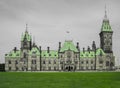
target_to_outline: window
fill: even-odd
[[[91,61],[91,64],[93,64],[93,61]]]
[[[54,64],[56,64],[56,61],[54,59]]]
[[[16,59],[15,64],[18,64],[18,61]]]
[[[88,64],[88,61],[86,61],[86,64]]]
[[[32,64],[36,64],[36,60],[32,60]]]
[[[83,62],[82,60],[81,64],[85,63]]]
[[[106,61],[106,66],[109,66],[109,61]]]
[[[103,64],[103,61],[99,61],[99,64]]]
[[[8,55],[11,56],[12,56],[12,54]]]
[[[11,64],[11,61],[9,59],[8,63]]]
[[[77,59],[77,54],[76,57]]]
[[[62,60],[60,63],[61,64],[63,64]]]
[[[15,55],[18,56],[19,56],[19,54]]]
[[[18,69],[18,67],[16,67],[16,72]]]
[[[26,53],[24,53],[24,58],[26,58]]]
[[[9,70],[11,70],[11,67],[9,67]]]
[[[43,64],[45,64],[45,61],[43,61]]]
[[[51,61],[49,61],[49,64],[51,64]]]

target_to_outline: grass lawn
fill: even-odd
[[[65,72],[1,72],[0,75],[0,88],[120,88],[120,72],[67,72],[69,73]]]

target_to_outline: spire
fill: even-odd
[[[105,5],[105,10],[104,21],[109,21],[107,17],[107,15],[106,4]]]
[[[112,29],[110,25],[109,20],[107,16],[106,3],[105,6],[105,13],[104,18],[102,24],[101,31],[110,31],[108,32],[112,31]]]
[[[26,31],[24,32],[28,32],[28,24],[26,24]]]
[[[106,7],[106,3],[105,6],[105,14],[104,18],[107,18],[107,14]]]

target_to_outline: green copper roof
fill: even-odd
[[[60,52],[65,52],[63,51],[70,50],[76,52],[78,52],[78,50],[75,45],[74,45],[72,41],[65,41],[65,42],[60,50]]]
[[[100,48],[99,47],[96,51],[96,55],[105,55],[105,52]]]
[[[95,56],[95,52],[93,51],[88,52],[90,51],[84,51],[86,52],[81,51],[80,54],[80,58],[94,58]],[[96,51],[96,56],[103,55],[105,55],[104,51],[102,49],[98,48]]]
[[[103,20],[102,27],[101,26],[101,31],[112,32],[112,29],[109,23],[109,20]]]
[[[34,54],[38,56],[40,56],[40,53],[38,48],[37,47],[37,46],[33,47],[32,46],[31,52],[30,50],[29,55],[33,55]]]
[[[80,57],[83,58],[87,57],[90,58],[95,57],[95,55],[94,51],[89,51],[91,52],[88,51],[84,51],[86,52],[81,51],[80,53]]]
[[[57,58],[58,56],[58,52],[54,50],[50,50],[48,54],[47,50],[43,50],[41,55],[43,56],[41,57],[48,57],[46,58],[50,57],[53,58]]]
[[[5,55],[5,57],[16,58],[16,57],[20,57],[20,52],[21,54],[20,50],[17,50],[16,53],[13,49],[11,52]]]
[[[31,35],[26,31],[23,35],[22,33],[21,41],[24,41],[25,38],[27,41],[31,41]]]

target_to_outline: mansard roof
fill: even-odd
[[[69,50],[76,52],[79,52],[75,45],[74,45],[72,41],[67,41],[69,40],[65,41],[61,49],[60,48],[60,52],[63,52]]]
[[[42,57],[46,57],[57,58],[58,56],[58,51],[52,50],[51,50],[48,52],[47,50],[43,50],[41,55]]]
[[[20,50],[16,50],[16,51],[13,50],[11,51],[7,54],[6,53],[5,57],[17,58],[20,58],[21,51]]]
[[[80,54],[80,58],[94,58],[95,56],[95,52],[93,51],[84,51],[86,52],[81,51]],[[104,51],[100,48],[99,47],[96,51],[96,56],[103,55],[105,55]]]

